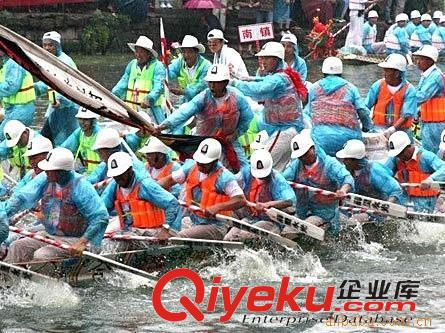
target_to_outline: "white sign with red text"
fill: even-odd
[[[272,39],[274,38],[273,29],[273,22],[267,22],[265,23],[254,24],[250,25],[238,26],[238,30],[240,43],[245,43]]]

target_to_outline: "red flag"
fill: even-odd
[[[164,29],[163,24],[163,20],[161,16],[160,21],[160,34],[161,52],[161,61],[166,65],[164,66],[168,66],[169,58],[168,60],[167,45],[167,41],[165,37]]]

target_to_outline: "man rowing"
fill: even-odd
[[[239,172],[241,166],[249,163],[240,144],[238,138],[246,132],[253,117],[253,114],[245,96],[236,89],[232,87],[228,87],[230,76],[229,69],[224,65],[212,65],[209,69],[205,79],[208,83],[208,88],[199,94],[189,102],[182,105],[177,111],[172,114],[160,125],[156,129],[158,133],[163,130],[167,129],[172,130],[182,125],[190,118],[194,115],[196,120],[195,131],[196,135],[213,137],[219,140],[223,145],[223,164],[235,173]]]
[[[61,145],[69,136],[73,132],[79,127],[78,122],[75,116],[77,113],[79,106],[62,95],[49,87],[44,82],[40,81],[33,84],[38,96],[47,95],[49,103],[47,109],[45,122],[41,131],[42,135],[48,138],[53,142],[55,146]],[[61,35],[55,31],[51,31],[44,34],[42,40],[42,47],[47,51],[57,57],[60,61],[73,68],[77,68],[72,58],[63,52],[61,44]]]
[[[283,176],[289,181],[336,192],[336,196],[334,197],[312,192],[305,189],[296,189],[297,201],[297,215],[298,217],[318,226],[327,225],[330,232],[334,235],[338,235],[339,231],[339,219],[338,200],[346,196],[348,192],[354,190],[354,180],[351,175],[342,164],[332,157],[325,154],[323,150],[316,146],[310,135],[308,130],[304,130],[303,132],[295,136],[291,142],[292,157],[293,159],[283,172]],[[283,235],[290,237],[295,236],[295,229],[287,227],[283,231]]]
[[[10,199],[5,202],[5,212],[9,218],[21,210],[33,208],[37,202],[41,199],[42,215],[41,222],[46,229],[40,233],[46,236],[71,245],[70,250],[66,251],[30,238],[22,238],[12,243],[5,261],[12,263],[25,262],[32,260],[50,260],[79,253],[86,249],[88,244],[95,247],[100,246],[108,221],[108,214],[104,204],[91,184],[83,177],[74,171],[74,156],[70,151],[64,148],[58,147],[50,151],[45,159],[38,164],[39,169],[45,170],[22,188],[14,192]]]
[[[264,211],[272,207],[283,210],[287,210],[292,213],[295,211],[296,197],[294,192],[284,177],[277,171],[272,169],[273,163],[271,154],[265,148],[254,151],[250,159],[250,167],[242,169],[242,181],[245,196],[248,201],[248,206],[237,211],[237,215],[256,226],[273,232],[279,234],[282,229],[275,223],[271,222]],[[252,233],[233,227],[224,238],[224,240],[237,241],[243,240],[254,237]]]
[[[112,90],[113,93],[128,104],[132,109],[136,111],[149,108],[151,109],[151,113],[156,123],[159,124],[166,118],[162,108],[164,101],[164,84],[166,77],[166,71],[163,64],[158,59],[158,54],[153,48],[153,43],[147,36],[140,36],[135,43],[128,43],[129,48],[134,52],[135,58],[126,66],[124,74]]]
[[[245,200],[243,192],[236,180],[234,175],[224,167],[219,160],[222,153],[222,148],[220,142],[212,138],[209,138],[202,141],[193,156],[193,160],[187,160],[181,168],[159,181],[164,188],[168,188],[177,183],[184,184],[185,192],[185,201],[188,206],[193,205],[199,206],[202,210],[198,211],[189,210],[189,214],[193,225],[189,228],[183,228],[177,235],[183,237],[205,239],[222,240],[227,231],[227,227],[215,218],[215,214],[231,215],[233,211],[245,206]]]
[[[165,190],[155,181],[149,177],[135,171],[133,167],[134,162],[129,154],[124,152],[116,152],[110,156],[107,162],[107,176],[113,178],[104,191],[101,197],[110,213],[115,211],[118,217],[120,225],[120,231],[140,234],[152,236],[156,236],[163,232],[165,223],[174,229],[179,231],[181,226],[175,223],[179,209],[178,201],[173,195]]]
[[[342,62],[339,58],[333,57],[329,57],[324,60],[322,67],[324,78],[314,83],[309,92],[307,105],[305,110],[311,119],[312,125],[312,136],[319,146],[330,156],[334,156],[337,151],[341,149],[348,140],[355,139],[362,140],[362,132],[368,132],[373,128],[373,124],[370,118],[370,112],[363,101],[356,86],[342,78],[343,68]]]
[[[414,186],[406,186],[406,192],[414,204],[414,210],[421,212],[433,212],[436,205],[437,198],[440,193],[436,190],[430,188],[433,181],[441,181],[445,180],[445,162],[441,160],[438,156],[422,147],[417,147],[412,144],[410,139],[406,133],[402,131],[398,131],[391,135],[389,139],[389,157],[385,165],[400,183],[409,183]]]
[[[289,142],[296,133],[304,128],[302,112],[301,101],[306,99],[307,91],[299,75],[291,68],[286,66],[284,62],[285,54],[284,46],[277,42],[267,42],[257,54],[261,75],[257,77],[257,81],[249,81],[233,80],[232,84],[247,96],[251,97],[254,101],[264,102],[264,108],[261,113],[261,117],[258,124],[259,130],[267,130],[269,137],[267,144],[267,149],[271,152],[274,163],[274,168],[279,171],[283,170],[290,158],[288,146]]]
[[[76,116],[78,120],[80,127],[73,132],[65,141],[61,146],[68,149],[75,155],[75,160],[79,159],[82,165],[81,173],[91,174],[100,163],[100,156],[94,151],[93,147],[97,137],[98,132],[101,130],[97,120],[100,116],[83,107],[80,107]]]
[[[377,128],[383,131],[384,136],[387,138],[393,133],[399,130],[404,130],[412,137],[411,127],[413,119],[417,118],[416,89],[406,79],[407,62],[405,56],[398,54],[391,54],[382,62],[378,66],[383,68],[383,74],[384,78],[373,83],[369,90],[365,103],[369,109],[373,108],[373,114],[372,119]]]

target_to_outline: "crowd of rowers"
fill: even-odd
[[[41,82],[34,83],[31,76],[11,59],[4,62],[0,93],[5,111],[1,132],[0,156],[22,171],[20,181],[10,192],[9,198],[0,205],[0,241],[9,248],[4,260],[17,263],[35,259],[44,260],[80,252],[88,246],[99,248],[106,232],[150,235],[163,238],[171,236],[220,240],[241,240],[254,235],[227,226],[215,217],[219,214],[231,215],[289,238],[295,237],[296,229],[275,225],[265,214],[265,209],[273,207],[325,228],[335,237],[340,231],[339,201],[351,192],[405,205],[412,202],[416,211],[434,212],[439,193],[430,186],[435,181],[445,180],[444,144],[445,114],[445,77],[437,66],[438,50],[431,46],[424,46],[414,53],[414,61],[423,73],[416,88],[406,80],[407,62],[404,56],[394,53],[378,66],[383,69],[383,77],[371,86],[366,99],[362,99],[356,86],[342,77],[343,67],[341,60],[334,57],[325,58],[322,67],[323,78],[312,84],[305,82],[306,67],[299,55],[295,35],[285,34],[280,42],[267,42],[257,54],[259,67],[255,77],[250,77],[242,59],[234,49],[228,47],[221,31],[215,30],[208,33],[208,46],[214,55],[213,64],[202,56],[205,48],[194,36],[186,35],[180,46],[181,54],[168,68],[170,92],[180,95],[183,103],[168,116],[163,109],[167,70],[159,60],[151,40],[144,36],[129,45],[135,55],[112,92],[154,123],[153,129],[124,134],[110,128],[101,128],[97,114],[76,105]],[[68,252],[28,238],[16,239],[8,235],[8,223],[14,215],[25,209],[35,209],[37,221],[32,230],[71,244]],[[189,159],[178,161],[178,155],[155,136],[161,133],[191,133],[206,137]],[[389,157],[381,163],[367,159],[362,132],[374,132],[387,143]],[[49,95],[47,119],[40,133],[31,129],[35,96],[44,93]],[[64,62],[76,66],[61,48],[60,35],[54,31],[43,36],[43,47]],[[334,192],[334,197],[291,187],[294,182]],[[411,127],[414,120],[421,122],[421,145],[415,144]],[[402,188],[401,183],[417,183],[418,187]],[[110,216],[117,216],[116,223],[110,222]],[[189,210],[197,205],[200,210]]]

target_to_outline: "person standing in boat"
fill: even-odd
[[[4,160],[9,158],[10,165],[19,170],[19,177],[22,178],[30,167],[29,161],[26,155],[27,147],[35,136],[38,135],[35,131],[30,128],[25,126],[24,124],[17,120],[10,120],[3,129],[5,140],[0,143],[0,160]]]
[[[211,137],[202,141],[193,156],[193,160],[187,160],[181,168],[164,178],[158,181],[165,188],[169,188],[175,184],[184,184],[185,194],[185,201],[187,205],[198,205],[203,211],[189,211],[192,226],[188,228],[183,228],[178,234],[179,237],[206,239],[222,240],[227,232],[227,226],[215,218],[215,214],[232,215],[233,211],[245,206],[245,198],[243,192],[232,173],[222,166],[219,160],[222,153],[222,147],[219,142]]]
[[[258,127],[259,131],[266,130],[269,136],[269,140],[266,144],[266,148],[272,155],[274,163],[274,168],[279,171],[283,170],[290,158],[290,153],[288,148],[288,144],[295,135],[304,128],[302,106],[302,101],[305,101],[307,96],[307,90],[298,73],[291,68],[286,66],[284,61],[285,57],[285,50],[282,44],[275,42],[267,42],[256,55],[258,57],[259,69],[262,74],[256,81],[250,81],[232,80],[232,85],[249,97],[258,102],[264,102],[264,107],[258,120]]]
[[[75,116],[78,110],[79,106],[62,95],[50,88],[44,82],[40,81],[33,84],[38,96],[47,95],[49,103],[47,109],[45,122],[41,132],[42,135],[48,138],[53,142],[55,146],[61,145],[69,136],[72,133],[79,127],[78,122]],[[44,34],[42,40],[42,47],[47,51],[55,56],[61,61],[72,68],[77,69],[77,68],[73,60],[67,54],[63,52],[61,45],[61,35],[55,31],[51,31]]]
[[[420,24],[421,16],[420,12],[417,10],[413,10],[412,12],[411,10],[410,17],[411,19],[406,26],[406,30],[408,34],[409,37],[412,37],[411,36],[416,29],[416,27]]]
[[[245,96],[236,89],[228,86],[230,78],[228,66],[219,64],[210,66],[205,79],[208,83],[208,88],[199,94],[189,102],[181,105],[177,111],[172,114],[155,129],[159,133],[167,128],[171,131],[181,126],[194,115],[196,120],[195,131],[195,135],[214,137],[222,142],[224,155],[223,164],[235,173],[239,172],[242,165],[249,164],[238,138],[246,132],[253,117],[250,106]]]
[[[249,202],[247,207],[237,211],[237,216],[256,226],[270,231],[279,234],[281,229],[277,224],[272,222],[264,212],[265,209],[274,208],[287,211],[292,214],[295,211],[296,199],[295,193],[282,174],[272,168],[273,162],[271,154],[266,149],[260,149],[253,152],[250,161],[250,167],[242,168],[241,181],[245,196]],[[223,239],[229,241],[241,241],[246,239],[256,237],[252,233],[235,228],[232,228]]]
[[[386,32],[384,41],[386,48],[386,54],[388,55],[394,53],[405,55],[409,53],[409,38],[408,34],[406,30],[406,25],[409,19],[405,12],[397,15],[395,20],[396,22],[394,28],[390,29]]]
[[[44,171],[20,189],[14,192],[10,199],[5,202],[4,206],[5,212],[9,218],[20,211],[33,208],[40,199],[42,216],[40,221],[46,229],[40,232],[42,235],[71,245],[69,251],[58,248],[30,238],[23,238],[12,242],[5,261],[11,263],[27,262],[33,260],[48,260],[78,254],[85,250],[88,244],[94,247],[100,247],[109,217],[105,205],[91,184],[81,175],[74,172],[74,156],[70,151],[64,148],[58,147],[50,151],[45,159],[38,163],[38,167]]]
[[[158,54],[153,48],[153,43],[147,36],[140,36],[135,43],[128,43],[129,48],[134,52],[135,58],[126,67],[124,74],[111,92],[127,103],[130,107],[136,111],[149,108],[151,109],[151,113],[156,123],[159,124],[165,119],[165,114],[163,110],[164,96],[164,84],[166,77],[166,71],[164,65],[158,59]]]
[[[297,38],[294,34],[290,33],[285,33],[282,37],[280,42],[284,46],[285,52],[285,56],[284,60],[286,65],[291,68],[298,72],[302,80],[306,82],[307,76],[307,66],[305,60],[299,56],[299,50],[298,45]]]
[[[80,128],[76,129],[65,141],[61,146],[70,150],[75,156],[75,160],[79,159],[82,165],[82,173],[90,174],[100,164],[100,156],[93,150],[93,146],[96,140],[97,135],[100,130],[100,126],[97,122],[99,115],[90,111],[84,107],[80,107],[76,116],[79,122]]]
[[[350,24],[348,32],[345,43],[345,48],[349,48],[360,47],[362,46],[362,34],[364,22],[364,16],[365,4],[369,1],[365,0],[349,0],[349,10]]]
[[[314,83],[309,91],[308,102],[305,110],[311,119],[312,125],[312,135],[318,146],[324,150],[329,156],[335,156],[336,152],[341,149],[348,140],[353,139],[357,139],[362,140],[362,131],[367,132],[373,129],[373,124],[371,119],[369,110],[363,101],[356,86],[342,78],[343,66],[342,62],[339,58],[333,57],[329,57],[323,61],[322,70],[324,78]]]
[[[383,69],[384,78],[373,83],[369,90],[365,103],[369,109],[373,108],[373,114],[372,119],[377,129],[381,130],[386,138],[398,130],[406,131],[410,137],[414,137],[411,128],[414,119],[418,117],[417,112],[416,89],[406,79],[407,62],[405,56],[398,54],[392,54],[387,57],[385,61],[377,65]]]
[[[440,136],[441,132],[445,129],[445,77],[441,70],[436,65],[438,58],[438,50],[433,46],[425,45],[413,54],[416,65],[422,72],[416,93],[417,103],[420,107],[420,119],[422,128],[421,133],[421,140],[423,148],[435,153],[439,150]]]
[[[179,47],[181,50],[182,56],[172,61],[172,63],[168,66],[169,84],[169,90],[174,94],[181,96],[181,102],[184,103],[189,101],[199,93],[207,88],[204,78],[206,75],[211,64],[208,60],[204,58],[201,54],[205,53],[205,47],[199,43],[196,37],[189,35],[185,35],[183,39],[182,43]],[[173,82],[177,82],[177,86],[172,85]]]
[[[145,155],[147,162],[145,166],[151,178],[157,181],[172,174],[172,173],[180,168],[180,164],[176,162],[171,159],[172,150],[156,137],[152,136],[149,140],[139,151],[141,153]],[[177,184],[167,190],[177,198],[178,198],[181,190],[181,185]]]
[[[181,225],[175,225],[179,208],[178,200],[163,188],[153,179],[135,171],[133,167],[134,162],[129,154],[124,152],[116,152],[110,156],[107,162],[107,176],[114,178],[107,186],[101,196],[109,213],[115,211],[118,217],[120,225],[120,231],[129,232],[150,236],[159,236],[165,233],[164,223],[179,232]]]
[[[249,72],[248,74],[247,68],[241,56],[235,49],[228,47],[225,43],[229,42],[224,38],[224,35],[222,31],[217,29],[214,29],[208,32],[207,37],[208,44],[209,49],[214,56],[213,60],[213,64],[222,64],[228,67],[235,77],[240,78],[245,78],[249,77]]]
[[[334,158],[325,154],[323,150],[316,146],[310,135],[309,130],[305,130],[296,136],[291,141],[292,160],[283,172],[283,176],[289,181],[335,192],[337,197],[327,196],[309,191],[305,189],[296,189],[297,204],[296,208],[298,217],[318,226],[327,225],[330,232],[334,235],[338,235],[339,231],[339,211],[338,207],[339,200],[347,195],[347,193],[354,190],[354,180],[351,175],[341,163]],[[285,227],[282,233],[283,236],[292,238],[296,233],[295,228]]]
[[[385,42],[376,42],[377,32],[377,25],[376,25],[378,18],[378,14],[375,10],[371,10],[368,14],[368,21],[363,25],[362,44],[368,54],[385,54]]]
[[[0,50],[0,55],[3,65],[0,70],[0,98],[4,111],[4,118],[0,125],[0,141],[5,140],[4,132],[4,128],[10,120],[17,120],[21,122],[26,126],[31,126],[33,122],[35,110],[35,103],[36,97],[34,88],[32,75],[13,60],[6,56],[4,52]]]
[[[415,211],[433,213],[439,193],[439,191],[430,188],[433,181],[445,181],[445,162],[440,159],[437,155],[421,147],[417,147],[412,144],[408,135],[402,131],[398,131],[391,135],[389,139],[389,150],[388,155],[390,156],[385,163],[385,167],[389,169],[393,176],[401,183],[410,183],[421,184],[417,187],[406,187],[406,192],[409,198],[413,201]]]

